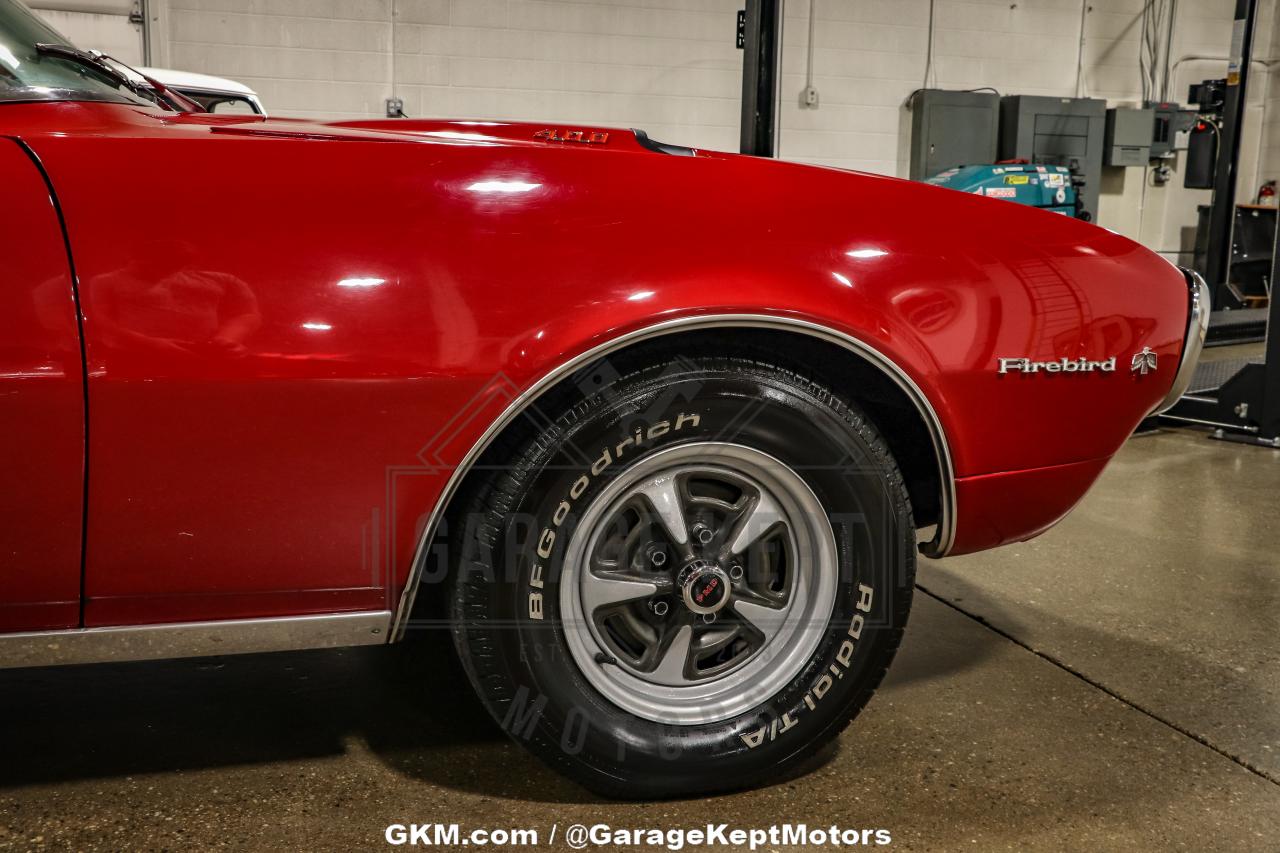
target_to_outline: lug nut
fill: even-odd
[[[744,570],[742,566],[734,563],[729,569],[729,575],[732,580],[741,580],[744,575]]]
[[[649,602],[649,608],[654,614],[661,617],[666,615],[669,609],[668,604],[664,601],[658,600]]]
[[[655,568],[664,566],[668,558],[666,552],[660,548],[653,548],[649,554],[649,561]]]
[[[709,544],[714,537],[714,533],[710,528],[703,524],[696,524],[693,528],[694,537],[699,544],[704,545]]]
[[[707,613],[702,616],[703,622],[708,625],[714,624],[717,618],[717,613]]]

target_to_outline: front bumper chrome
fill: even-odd
[[[1181,268],[1189,290],[1189,302],[1188,323],[1179,366],[1172,386],[1166,396],[1150,414],[1157,415],[1169,410],[1183,395],[1189,386],[1195,371],[1207,332],[1211,307],[1210,291],[1202,277],[1194,271]]]

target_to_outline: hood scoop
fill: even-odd
[[[642,129],[631,129],[638,144],[647,149],[654,152],[678,156],[697,156],[697,150],[689,147],[660,142],[652,139]]]

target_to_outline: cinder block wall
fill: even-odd
[[[522,119],[644,127],[658,139],[729,151],[737,147],[742,55],[733,44],[735,15],[743,0],[168,0],[169,65],[241,79],[256,88],[275,113],[299,116],[381,116],[388,95],[401,97],[410,116]],[[901,107],[908,94],[925,84],[929,0],[786,0],[780,149],[785,158],[891,174],[897,173]],[[1138,64],[1142,0],[936,0],[931,84],[944,88],[994,87],[1004,93],[1103,97],[1114,105],[1138,103],[1141,94]],[[1180,170],[1169,187],[1153,187],[1144,169],[1115,170],[1104,183],[1100,222],[1173,256],[1187,242],[1197,203],[1208,203],[1208,192],[1182,190]],[[1280,110],[1274,110],[1266,69],[1257,65],[1245,142],[1240,195],[1251,197],[1261,179],[1280,173]],[[1173,57],[1226,56],[1235,0],[1182,0],[1175,25]],[[1222,60],[1184,59],[1175,70],[1168,97],[1184,101],[1189,83],[1226,73]],[[813,79],[821,100],[818,110],[799,106],[806,76],[810,4],[814,3]],[[1254,56],[1270,60],[1274,0],[1263,0],[1264,12]],[[1083,62],[1076,74],[1083,22]]]
[[[734,46],[735,0],[635,0],[607,2],[502,0],[170,0],[170,64],[237,78],[257,88],[270,108],[282,114],[305,116],[382,116],[385,99],[393,93],[404,100],[406,113],[415,116],[554,120],[644,127],[653,134],[708,147],[733,150],[737,144],[741,54]]]

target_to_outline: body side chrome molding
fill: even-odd
[[[146,660],[382,644],[386,641],[393,613],[385,610],[305,616],[63,630],[0,635],[0,668],[7,668]]]
[[[956,518],[956,493],[954,465],[942,423],[925,393],[898,365],[874,347],[850,335],[807,320],[760,314],[717,314],[672,319],[626,333],[594,347],[562,364],[543,376],[511,402],[474,444],[454,470],[432,509],[417,546],[407,581],[398,604],[388,642],[397,642],[402,638],[411,612],[432,539],[445,510],[465,475],[491,442],[539,397],[558,382],[583,366],[632,344],[673,333],[711,329],[758,328],[796,332],[837,344],[870,362],[893,380],[908,396],[927,425],[938,461],[941,490],[939,497],[939,522],[933,539],[920,547],[923,553],[935,557],[946,556],[954,542]]]

